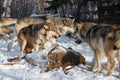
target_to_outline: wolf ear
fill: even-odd
[[[65,26],[68,22],[68,21],[66,18],[63,22]]]
[[[81,30],[83,24],[82,23],[81,21],[80,23],[76,23],[77,25],[78,30]]]
[[[73,18],[72,20],[74,23],[75,19],[75,18]]]

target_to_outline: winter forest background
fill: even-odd
[[[0,17],[10,17],[19,18],[29,16],[33,14],[57,14],[62,17],[75,17],[77,21],[81,21],[79,20],[86,21],[103,22],[110,23],[120,23],[120,15],[119,17],[120,11],[120,0],[0,0]]]
[[[24,63],[25,64],[17,64],[10,66],[2,65],[2,64],[7,62],[7,58],[12,58],[10,57],[18,56],[20,53],[20,49],[17,42],[13,44],[11,52],[7,52],[7,46],[11,39],[3,38],[5,39],[0,39],[0,80],[120,80],[120,79],[118,79],[119,70],[119,66],[116,68],[112,75],[108,76],[106,76],[107,72],[99,73],[95,71],[89,71],[87,67],[88,66],[91,65],[92,60],[94,55],[92,50],[89,46],[89,45],[85,43],[79,44],[75,43],[75,39],[66,37],[67,36],[63,35],[61,37],[57,39],[57,43],[62,46],[66,48],[70,47],[74,50],[79,52],[84,56],[86,60],[87,66],[81,65],[77,66],[76,65],[73,69],[72,68],[66,76],[62,70],[62,69],[45,72],[42,73],[41,71],[44,70],[44,66],[46,65],[46,61],[48,61],[47,57],[45,57],[50,49],[50,43],[48,42],[45,44],[46,48],[42,50],[40,50],[37,54],[34,52],[30,54],[28,54],[28,57],[32,58],[33,62],[36,61],[38,65],[34,66],[30,64],[24,59],[19,62]],[[0,0],[0,18],[3,17],[21,18],[26,17],[37,15],[43,15],[49,14],[56,15],[62,17],[66,17],[73,18],[73,17],[78,21],[91,21],[99,23],[103,22],[105,23],[116,24],[120,25],[120,0]],[[105,56],[102,60],[103,67],[104,66],[105,66],[107,62],[107,58]],[[16,27],[12,24],[9,28],[13,29]]]

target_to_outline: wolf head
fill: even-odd
[[[85,42],[86,36],[89,29],[95,25],[97,25],[95,23],[91,22],[77,22],[79,23],[75,23],[74,25],[76,28],[74,32],[75,32],[76,40],[76,41],[74,42],[79,43]]]
[[[63,18],[62,19],[63,23],[61,24],[64,26],[59,27],[60,33],[62,34],[66,34],[64,33],[70,32],[74,33],[74,20],[76,19]]]

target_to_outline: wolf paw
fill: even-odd
[[[107,76],[110,76],[112,72],[109,72],[108,71]]]
[[[106,66],[105,68],[102,68],[100,72],[108,71],[109,70]]]
[[[93,67],[88,67],[89,72],[90,71],[93,71]]]

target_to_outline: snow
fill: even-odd
[[[59,17],[61,15],[57,14],[39,14],[41,15],[36,14],[33,14],[29,16],[31,17],[35,17],[46,16],[54,16]]]
[[[81,65],[77,66],[76,65],[73,69],[69,70],[69,72],[66,76],[62,70],[62,69],[55,70],[47,72],[42,72],[42,70],[44,67],[47,60],[45,57],[50,49],[50,42],[47,42],[46,44],[46,48],[42,51],[40,51],[37,53],[32,52],[34,53],[27,55],[30,56],[37,54],[41,54],[41,58],[39,60],[39,64],[41,65],[34,66],[30,64],[25,60],[20,61],[26,63],[22,65],[21,64],[17,64],[12,66],[2,65],[2,63],[6,63],[7,61],[6,59],[10,57],[18,56],[20,53],[19,47],[17,43],[18,42],[15,42],[12,48],[12,50],[11,52],[7,52],[7,48],[8,42],[12,41],[9,39],[1,39],[0,42],[0,80],[89,80],[120,80],[117,78],[118,74],[118,65],[117,68],[111,76],[105,76],[106,72],[98,73],[94,71],[88,71],[86,67],[91,65],[91,63],[93,56],[93,52],[89,46],[85,43],[80,44],[76,44],[74,39],[73,38],[69,38],[65,36],[61,36],[57,41],[58,44],[63,46],[67,48],[71,47],[73,49],[76,51],[80,52],[86,59],[87,66]],[[102,64],[106,64],[106,58],[103,58],[102,60]],[[37,55],[36,57],[38,57]]]

